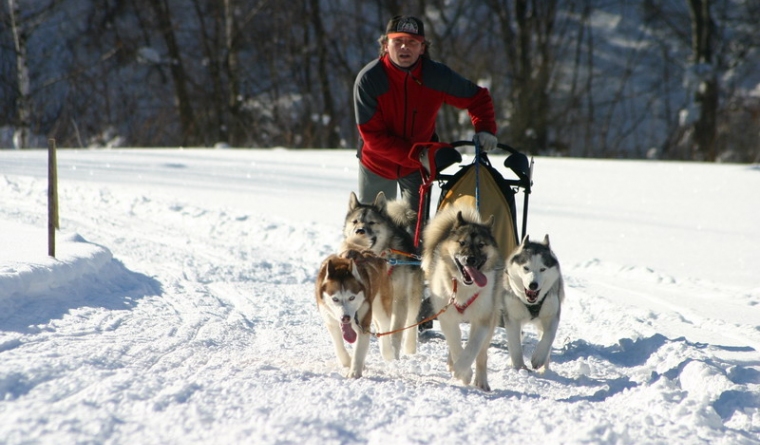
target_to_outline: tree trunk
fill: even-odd
[[[14,148],[20,149],[29,147],[31,130],[30,126],[31,118],[31,109],[30,82],[27,61],[27,34],[22,23],[19,22],[20,16],[20,10],[17,0],[8,0],[9,11],[10,15],[11,32],[14,39],[16,66],[16,85],[17,93],[16,106],[16,112],[18,120],[14,132]]]
[[[501,34],[509,63],[509,69],[512,79],[512,110],[510,118],[510,141],[519,148],[536,154],[548,148],[548,118],[550,110],[549,85],[553,61],[550,49],[556,11],[556,0],[514,0],[512,6],[508,0],[492,0],[489,5],[498,18],[502,30]],[[512,28],[513,19],[517,29]],[[514,14],[509,10],[513,8]]]
[[[186,85],[186,73],[184,69],[180,55],[179,46],[176,39],[172,25],[171,16],[167,0],[151,0],[151,4],[156,14],[159,26],[167,47],[170,61],[170,70],[175,87],[175,91],[180,119],[180,123],[182,131],[182,145],[195,145],[197,141],[195,118]]]
[[[227,94],[227,105],[229,116],[226,130],[230,144],[237,145],[236,133],[232,127],[239,120],[240,102],[239,97],[240,93],[239,78],[238,72],[239,66],[236,39],[236,34],[232,0],[224,0],[224,19],[225,41],[225,56],[224,65],[228,81]]]
[[[320,130],[323,136],[319,141],[320,145],[335,149],[339,144],[339,136],[336,130],[336,116],[333,95],[331,91],[330,80],[330,76],[328,70],[328,55],[327,50],[329,45],[326,38],[326,33],[321,18],[319,0],[311,0],[312,26],[314,27],[315,37],[317,44],[317,73],[322,96],[323,108],[322,113],[328,120]]]
[[[695,103],[699,106],[699,115],[694,125],[693,145],[696,149],[698,156],[704,157],[705,160],[713,162],[717,159],[716,148],[718,98],[719,92],[712,51],[714,32],[714,26],[709,8],[710,0],[687,0],[692,19],[692,49],[695,68],[699,76],[698,83],[694,96]],[[692,158],[696,157],[692,153]]]

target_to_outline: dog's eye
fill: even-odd
[[[485,247],[485,243],[479,243],[478,246],[479,249],[481,249]]]
[[[462,247],[463,247],[467,244],[466,241],[459,241],[459,245]]]
[[[529,267],[525,266],[523,266],[523,270],[527,272],[529,271]]]
[[[540,268],[541,273],[542,272],[546,271],[546,268]]]
[[[333,297],[332,300],[332,301],[336,303],[340,300],[336,297]]]
[[[354,301],[356,297],[352,295],[352,296],[349,297],[349,301]]]

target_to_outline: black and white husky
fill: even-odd
[[[518,369],[526,368],[523,357],[522,340],[522,327],[529,323],[535,324],[541,332],[541,337],[531,358],[531,365],[534,370],[543,370],[548,369],[552,344],[555,338],[559,323],[562,303],[564,299],[564,285],[559,263],[550,246],[549,237],[547,234],[541,242],[531,242],[526,235],[521,243],[509,256],[506,263],[504,281],[504,323],[506,331],[509,351],[513,367]]]

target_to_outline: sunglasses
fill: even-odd
[[[415,49],[419,48],[423,43],[418,40],[410,38],[393,38],[389,39],[389,43],[396,47],[400,47],[405,46],[410,49]]]

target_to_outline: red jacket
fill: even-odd
[[[485,131],[496,134],[495,114],[492,99],[487,89],[480,87],[456,73],[444,64],[423,58],[410,70],[399,68],[391,62],[388,56],[384,55],[366,65],[357,76],[354,87],[354,100],[356,121],[363,142],[359,149],[359,157],[363,165],[375,174],[388,179],[395,179],[406,176],[419,170],[421,164],[415,159],[409,159],[409,153],[414,143],[431,141],[434,137],[437,114],[444,102],[460,109],[467,109],[476,132]]]

